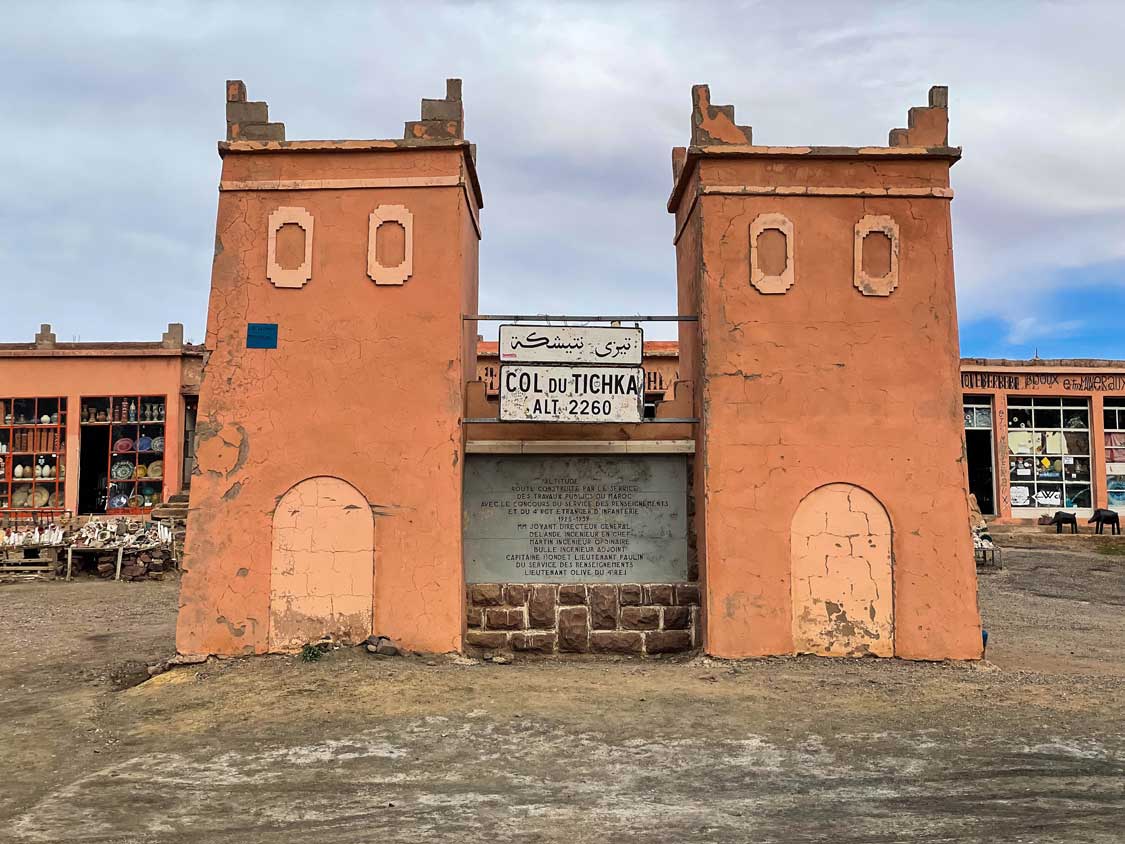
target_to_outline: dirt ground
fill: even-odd
[[[977,665],[812,659],[517,662],[512,665],[457,665],[448,657],[380,659],[357,649],[338,649],[313,664],[281,656],[231,660],[178,668],[137,686],[145,665],[172,654],[177,583],[62,582],[0,585],[0,840],[16,842],[468,842],[904,842],[1121,842],[1125,836],[1125,557],[1086,551],[1009,550],[1003,571],[981,575],[981,606],[990,641],[987,662]]]

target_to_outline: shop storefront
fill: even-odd
[[[161,341],[149,343],[58,343],[46,324],[33,343],[0,343],[0,518],[40,517],[66,512],[143,515],[181,489],[185,476],[185,443],[190,442],[202,365],[202,348],[183,344],[182,326],[171,324]]]
[[[1095,507],[1125,507],[1125,361],[1091,360],[1035,360],[1027,361],[963,359],[961,368],[969,489],[975,494],[983,512],[1002,520],[1033,518],[1063,509],[1087,516]]]

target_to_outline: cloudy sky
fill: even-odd
[[[403,121],[417,118],[420,97],[442,97],[446,76],[464,77],[467,137],[479,144],[479,169],[486,201],[481,259],[481,310],[497,312],[675,312],[672,219],[663,209],[670,187],[670,148],[688,140],[691,83],[709,82],[715,102],[732,103],[759,143],[879,145],[934,83],[951,86],[951,142],[964,147],[964,159],[953,169],[955,248],[964,355],[1125,357],[1125,49],[1125,4],[935,3],[527,3],[170,3],[4,3],[0,47],[0,146],[6,173],[0,216],[5,308],[0,341],[29,340],[40,322],[52,322],[60,340],[157,339],[168,321],[184,322],[189,339],[203,340],[220,163],[214,145],[224,132],[223,80],[244,78],[252,99],[265,99],[291,139],[401,137]]]

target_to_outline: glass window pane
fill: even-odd
[[[1088,458],[1074,457],[1064,457],[1063,462],[1064,478],[1068,481],[1083,481],[1088,482],[1090,479],[1090,462]]]
[[[1117,422],[1116,411],[1107,407],[1103,412],[1103,424],[1105,429],[1111,430],[1117,428]]]
[[[1009,453],[1019,455],[1029,455],[1034,453],[1033,441],[1034,434],[1030,431],[1009,431],[1008,436]]]
[[[1027,507],[1034,506],[1032,492],[1032,485],[1028,484],[1013,484],[1010,488],[1010,493],[1011,503],[1013,507]]]
[[[1090,455],[1090,447],[1089,433],[1084,431],[1072,431],[1068,430],[1064,432],[1065,449],[1063,453],[1073,455]]]
[[[1084,398],[1063,398],[1061,402],[1063,406],[1068,408],[1073,407],[1079,407],[1083,408],[1088,407],[1088,400]]]
[[[1111,507],[1125,507],[1125,489],[1120,490],[1110,490],[1108,494],[1108,502]]]
[[[1061,484],[1037,484],[1034,499],[1034,506],[1039,507],[1061,507],[1063,503],[1063,490]]]
[[[966,428],[973,428],[975,419],[974,410],[970,407],[965,407],[963,411],[964,419],[964,424]]]
[[[1034,412],[1034,424],[1037,429],[1057,429],[1062,427],[1062,412],[1057,408],[1052,408],[1042,409],[1037,407]]]
[[[1066,484],[1065,506],[1071,508],[1091,508],[1091,490],[1090,486],[1079,486]]]
[[[1071,429],[1085,429],[1089,427],[1089,414],[1088,409],[1082,408],[1068,409],[1063,414],[1065,427]]]
[[[1037,480],[1061,480],[1063,476],[1063,463],[1061,457],[1041,457],[1036,462],[1036,476]]]
[[[990,407],[977,407],[975,413],[975,427],[981,428],[992,429],[992,412]]]
[[[1031,410],[1018,409],[1009,409],[1009,429],[1016,429],[1031,428]]]
[[[1064,447],[1063,432],[1059,431],[1048,431],[1046,432],[1036,432],[1034,436],[1036,437],[1036,454],[1059,455],[1064,454]]]
[[[1034,469],[1034,462],[1033,458],[1027,457],[1021,458],[1010,458],[1009,462],[1010,470],[1010,479],[1014,481],[1017,480],[1029,480],[1033,477]]]

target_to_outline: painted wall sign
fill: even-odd
[[[246,349],[276,349],[278,344],[278,323],[247,323]]]
[[[687,463],[683,455],[468,455],[465,466],[463,508],[465,574],[467,582],[543,583],[596,582],[644,583],[688,580],[687,531]]]
[[[644,370],[640,367],[616,367],[521,365],[503,365],[500,376],[500,419],[504,421],[541,421],[594,423],[601,422],[641,422],[643,414]]]
[[[501,362],[581,363],[611,365],[641,365],[643,350],[643,333],[640,328],[612,327],[587,327],[509,324],[500,326],[499,343],[499,355]]]
[[[1125,376],[1117,374],[1103,374],[1083,373],[1066,375],[1053,373],[1035,374],[1019,373],[1015,374],[976,372],[962,372],[961,379],[962,387],[970,389],[998,389],[1015,391],[1040,387],[1047,387],[1078,392],[1118,392],[1125,391]]]

